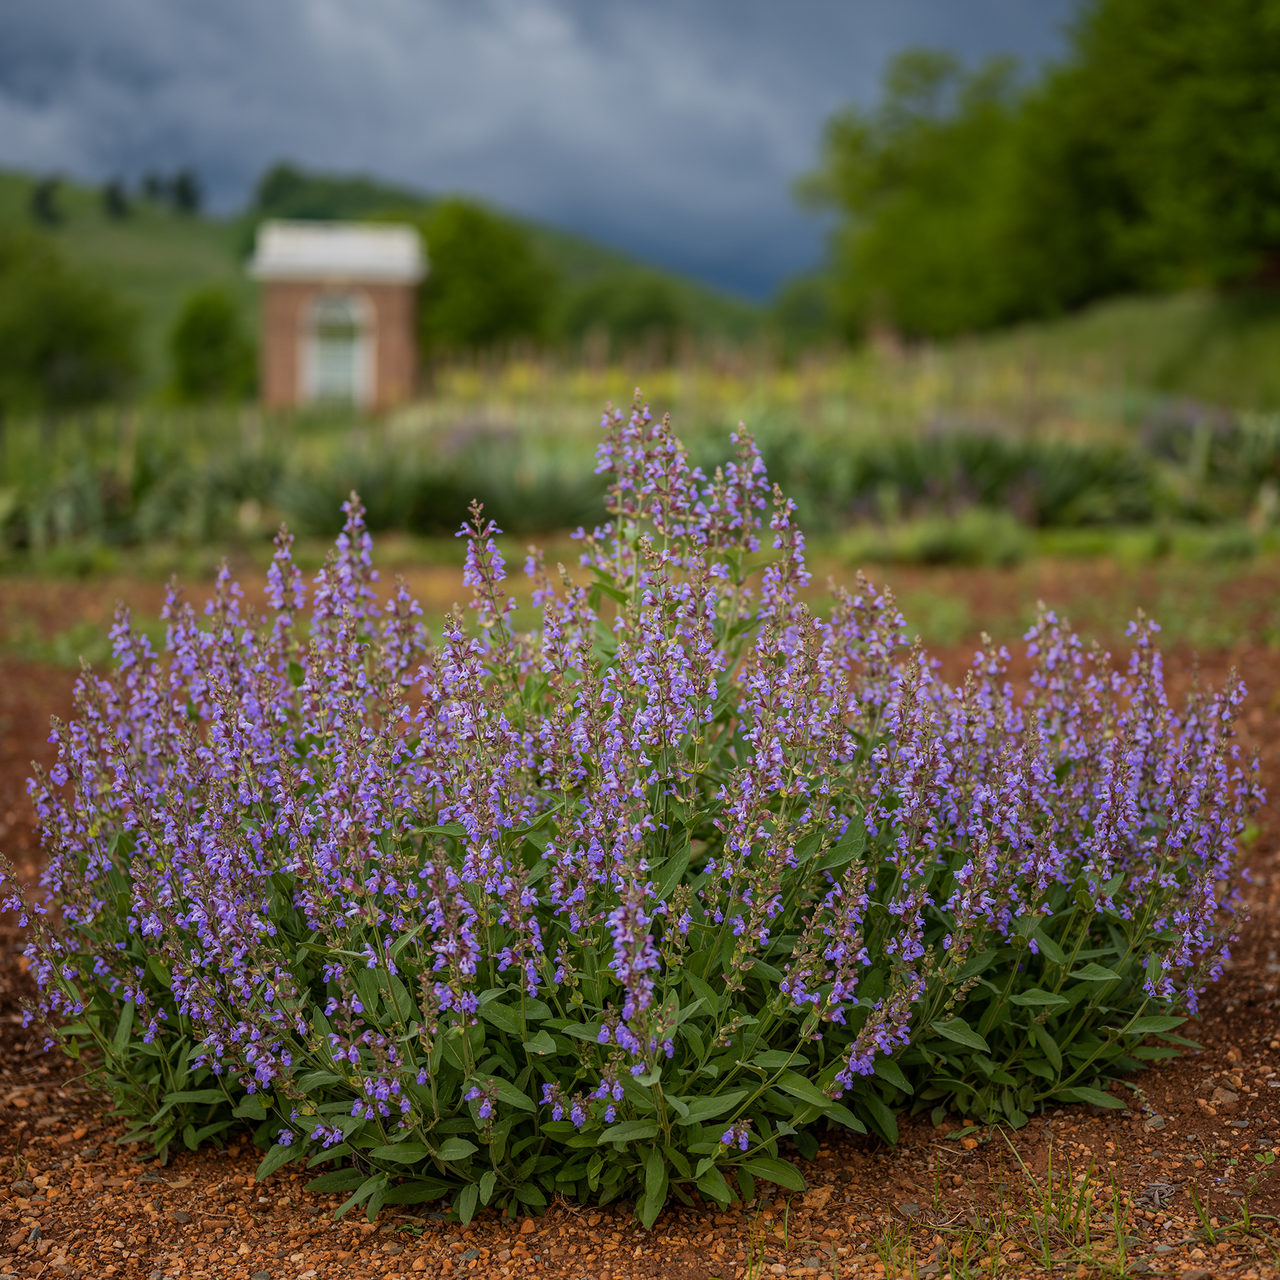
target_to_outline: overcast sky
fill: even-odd
[[[93,179],[189,165],[197,169],[217,210],[236,208],[266,165],[284,157],[314,169],[373,174],[431,192],[467,192],[757,297],[820,256],[821,230],[790,198],[792,180],[814,164],[824,119],[844,101],[873,102],[885,60],[909,44],[947,47],[969,60],[1010,52],[1032,63],[1057,53],[1070,0],[425,0],[0,0],[0,164]]]

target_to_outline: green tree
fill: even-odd
[[[49,240],[26,230],[0,230],[0,408],[12,412],[72,408],[114,399],[126,392],[137,375],[136,320],[132,312],[103,285],[67,265]]]
[[[522,228],[470,201],[451,199],[438,204],[420,225],[426,242],[430,270],[419,295],[419,331],[424,353],[430,356],[453,350],[485,348],[520,338],[542,338],[557,284],[553,273],[537,259]]]
[[[179,399],[188,402],[243,399],[253,394],[257,378],[254,346],[243,330],[235,303],[222,289],[212,287],[193,292],[186,300],[170,332],[169,349],[173,373],[173,390]]]
[[[671,357],[679,330],[688,326],[679,300],[670,283],[655,273],[641,269],[623,269],[606,273],[580,285],[566,295],[560,311],[558,327],[562,336],[578,340],[593,330],[605,332],[615,350],[654,343],[665,358]]]
[[[1067,217],[1090,234],[1082,238],[1103,254],[1101,285],[1135,282],[1157,287],[1209,282],[1239,282],[1280,267],[1280,96],[1275,91],[1280,60],[1280,0],[1219,0],[1210,6],[1191,0],[1096,0],[1086,7],[1073,31],[1070,56],[1029,100],[1023,151],[1026,193],[1041,192],[1041,208],[1031,206],[1024,215],[1025,235],[1052,233],[1051,215],[1064,216],[1053,195],[1068,196]],[[1041,240],[1047,258],[1057,249],[1051,240]]]
[[[1007,195],[1012,182],[1017,101],[1012,64],[1002,60],[969,74],[948,54],[914,49],[894,60],[886,74],[882,104],[872,113],[850,108],[833,118],[826,131],[823,169],[802,183],[801,196],[810,202],[835,206],[844,216],[833,238],[832,306],[840,326],[853,337],[874,321],[915,334],[945,336],[1002,322],[1016,311],[1009,280],[998,265],[1008,233]]]
[[[1071,30],[1067,56],[1028,87],[1018,87],[1006,62],[967,73],[948,55],[916,50],[900,57],[887,73],[881,105],[873,111],[846,110],[827,128],[822,167],[800,187],[804,198],[836,209],[841,218],[832,239],[832,297],[840,324],[852,334],[878,319],[913,334],[940,336],[1051,314],[1127,290],[1280,280],[1280,95],[1273,91],[1280,62],[1280,0],[1090,0]]]

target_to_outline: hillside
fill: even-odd
[[[1254,290],[1218,293],[1210,291],[1112,299],[1092,305],[1066,317],[994,333],[980,340],[981,347],[992,357],[1008,357],[1027,367],[1079,367],[1099,382],[1243,410],[1280,410],[1280,290]]]
[[[656,268],[622,252],[540,222],[504,214],[524,230],[535,252],[568,290],[599,280],[639,271],[658,276],[672,289],[681,314],[690,328],[701,335],[720,334],[741,340],[758,332],[763,316],[758,307],[679,275]],[[432,197],[363,176],[337,176],[304,172],[287,165],[279,165],[265,175],[256,194],[255,207],[242,221],[241,234],[246,253],[257,221],[266,216],[302,218],[355,219],[396,214],[414,218],[430,210],[436,202]]]
[[[399,211],[412,215],[430,209],[430,198],[363,178],[330,178],[298,174],[302,181],[291,190],[277,191],[256,210],[227,219],[185,215],[135,199],[126,218],[111,218],[104,209],[100,189],[63,181],[57,192],[60,223],[44,228],[71,261],[89,271],[124,297],[139,314],[145,389],[156,390],[167,378],[166,337],[185,297],[196,288],[215,284],[226,288],[237,301],[250,332],[257,328],[257,289],[243,269],[257,223],[263,216],[354,218]],[[647,271],[665,280],[677,298],[690,326],[697,331],[745,338],[760,325],[760,311],[755,307],[580,237],[521,219],[535,250],[569,287],[624,272]],[[29,209],[34,179],[24,174],[0,169],[0,224],[33,225]]]
[[[98,190],[64,182],[57,193],[61,224],[40,229],[53,238],[69,260],[91,272],[125,299],[139,314],[145,385],[152,389],[164,380],[166,335],[184,299],[193,289],[213,284],[224,286],[241,304],[246,322],[256,328],[256,289],[244,273],[235,250],[241,234],[236,221],[181,216],[142,202],[135,202],[128,217],[117,221],[106,216]],[[33,225],[28,211],[32,180],[25,175],[0,170],[0,224]]]

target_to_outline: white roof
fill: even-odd
[[[416,283],[426,275],[423,248],[418,230],[406,225],[271,220],[263,223],[258,230],[255,253],[249,267],[250,275],[263,280],[355,280],[392,283]]]

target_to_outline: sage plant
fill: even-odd
[[[630,412],[607,411],[598,462],[610,478],[606,524],[587,532],[572,570],[529,553],[532,610],[516,608],[494,526],[478,505],[463,530],[470,604],[430,639],[403,584],[382,599],[357,498],[323,571],[307,586],[282,529],[260,613],[223,571],[203,618],[172,588],[163,657],[119,614],[111,673],[83,672],[74,723],[56,726],[59,763],[31,783],[49,861],[35,906],[12,887],[6,904],[23,915],[39,997],[32,1011],[72,1055],[84,1056],[161,1157],[248,1124],[264,1153],[261,1175],[292,1160],[323,1167],[312,1187],[350,1192],[343,1209],[449,1198],[464,1221],[482,1205],[537,1210],[552,1197],[631,1198],[650,1225],[669,1196],[728,1204],[764,1179],[797,1190],[804,1182],[787,1153],[815,1154],[814,1128],[835,1126],[895,1139],[895,1110],[955,1111],[1017,1126],[1048,1103],[1114,1104],[1107,1081],[1178,1049],[1174,1031],[1221,969],[1236,927],[1236,846],[1258,794],[1231,735],[1244,690],[1197,691],[1179,712],[1166,701],[1153,623],[1138,621],[1129,664],[1118,668],[1043,610],[1028,636],[1033,675],[1025,697],[1009,684],[1006,652],[986,641],[961,687],[949,687],[906,631],[892,596],[861,578],[814,608],[803,535],[745,431],[712,477],[692,467],[677,436],[637,400]]]

